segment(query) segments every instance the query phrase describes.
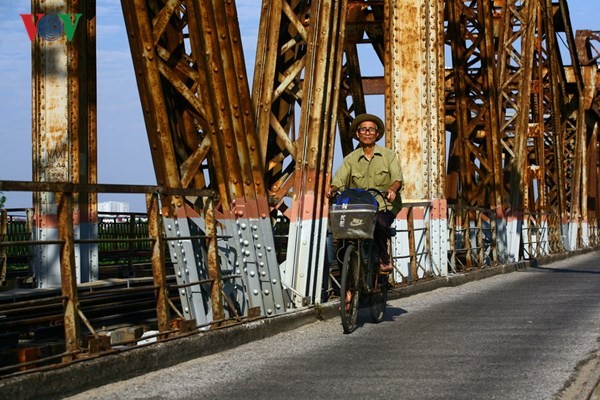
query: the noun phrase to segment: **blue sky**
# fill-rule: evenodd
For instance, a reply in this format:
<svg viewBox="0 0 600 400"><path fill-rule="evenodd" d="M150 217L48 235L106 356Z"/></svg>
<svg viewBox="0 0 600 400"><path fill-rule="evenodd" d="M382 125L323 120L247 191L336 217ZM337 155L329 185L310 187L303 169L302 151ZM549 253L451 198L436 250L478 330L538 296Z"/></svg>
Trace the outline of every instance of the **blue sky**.
<svg viewBox="0 0 600 400"><path fill-rule="evenodd" d="M134 184L155 185L154 175L123 19L120 0L97 0L98 111L98 182L106 184ZM30 13L30 0L11 1L0 0L0 180L32 180L31 130L31 44L19 13ZM255 53L261 0L236 0L241 28L247 65L253 64ZM568 0L574 30L583 29L600 30L600 0ZM99 201L113 200L130 202L133 211L144 211L144 204L142 196L126 195L101 195ZM7 208L31 207L30 193L7 193Z"/></svg>

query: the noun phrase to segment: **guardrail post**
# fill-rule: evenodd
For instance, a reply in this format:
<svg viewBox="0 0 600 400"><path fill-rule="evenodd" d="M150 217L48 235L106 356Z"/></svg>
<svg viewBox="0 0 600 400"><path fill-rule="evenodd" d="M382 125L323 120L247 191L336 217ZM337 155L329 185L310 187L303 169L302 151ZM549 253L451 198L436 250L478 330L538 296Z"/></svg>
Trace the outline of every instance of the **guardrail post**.
<svg viewBox="0 0 600 400"><path fill-rule="evenodd" d="M465 271L470 271L473 267L473 256L472 252L471 231L471 209L467 207L463 208L465 209L461 209L462 221L463 238L465 251Z"/></svg>
<svg viewBox="0 0 600 400"><path fill-rule="evenodd" d="M80 327L78 311L79 307L78 299L75 257L73 220L73 193L63 193L57 192L56 197L57 202L58 232L59 240L62 241L60 248L60 259L61 281L62 295L66 297L64 304L65 349L67 353L79 350L80 332Z"/></svg>
<svg viewBox="0 0 600 400"><path fill-rule="evenodd" d="M222 299L221 295L223 283L222 283L220 266L218 262L216 228L216 222L214 216L214 206L213 199L208 199L205 215L205 219L207 242L208 273L209 277L212 281L211 290L211 297L213 317L213 321L220 321L224 319L224 315Z"/></svg>
<svg viewBox="0 0 600 400"><path fill-rule="evenodd" d="M139 245L138 242L130 241L128 245L128 262L127 269L128 277L135 277L134 265L134 261L133 260L135 256L136 248ZM137 239L136 232L136 218L134 213L129 213L128 236L129 239Z"/></svg>
<svg viewBox="0 0 600 400"><path fill-rule="evenodd" d="M156 308L158 329L161 333L170 330L169 323L170 318L168 304L168 296L166 280L165 255L165 246L161 228L162 226L162 219L159 213L159 200L157 194L146 194L146 200L148 216L148 233L151 240L150 244L151 248L151 261L153 274L154 284L157 288L156 301Z"/></svg>
<svg viewBox="0 0 600 400"><path fill-rule="evenodd" d="M476 222L476 228L477 236L476 236L478 260L478 267L480 268L485 266L485 256L484 239L484 235L482 217L482 213L480 209L475 210Z"/></svg>
<svg viewBox="0 0 600 400"><path fill-rule="evenodd" d="M6 284L7 268L7 246L0 246L0 288ZM8 216L6 210L0 210L0 242L7 240L8 228Z"/></svg>
<svg viewBox="0 0 600 400"><path fill-rule="evenodd" d="M413 214L414 208L412 205L408 210L407 220L408 236L410 258L410 262L409 277L408 282L412 283L418 280L417 263L417 255L415 241L415 235L414 218Z"/></svg>

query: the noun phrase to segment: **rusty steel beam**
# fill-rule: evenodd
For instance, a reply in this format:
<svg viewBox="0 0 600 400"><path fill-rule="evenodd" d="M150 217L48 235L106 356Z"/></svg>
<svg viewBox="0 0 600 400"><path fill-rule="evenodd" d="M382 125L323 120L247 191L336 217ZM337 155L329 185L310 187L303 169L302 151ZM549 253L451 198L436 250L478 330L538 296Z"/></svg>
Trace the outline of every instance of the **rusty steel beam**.
<svg viewBox="0 0 600 400"><path fill-rule="evenodd" d="M359 54L359 45L370 45L383 65L383 55L381 51L383 31L383 6L382 2L368 4L362 1L349 1L346 19L346 35L344 51L346 61L342 68L339 102L338 107L338 124L340 145L344 157L356 148L355 133L347 131L353 119L352 114L357 115L367 112L366 100L365 95L384 95L386 86L385 79L377 77L370 78L384 80L378 91L373 91L374 87L369 85L369 79L362 75Z"/></svg>
<svg viewBox="0 0 600 400"><path fill-rule="evenodd" d="M507 226L505 239L507 248L504 253L509 261L519 259L519 249L521 245L521 235L525 217L523 211L529 209L532 190L531 179L536 179L538 183L538 200L534 203L539 211L544 212L546 203L545 182L545 150L542 133L544 120L538 120L543 98L540 94L540 80L537 76L540 70L536 63L541 57L536 36L542 34L540 26L540 4L538 0L526 1L511 0L505 3L500 12L499 36L500 40L497 71L499 94L500 129L499 140L502 145L502 169L497 171L497 175L503 174L503 207L511 209L506 217ZM530 161L534 168L530 169Z"/></svg>
<svg viewBox="0 0 600 400"><path fill-rule="evenodd" d="M405 202L431 201L431 210L427 217L421 212L407 214L403 211L396 219L396 229L405 226L429 226L423 237L416 236L418 246L413 254L425 254L422 275L412 275L413 279L423 278L438 270L441 275L447 274L448 265L447 214L445 193L446 179L446 133L444 117L445 96L444 47L444 2L440 0L406 0L401 5L393 1L385 2L384 12L385 54L384 60L385 90L386 145L395 150L400 161L405 179L401 194ZM394 256L399 257L402 250L414 245L414 236L406 238L397 238L399 245L394 248ZM408 273L409 265L401 265L401 258L396 265ZM401 282L400 276L396 273L395 280Z"/></svg>
<svg viewBox="0 0 600 400"><path fill-rule="evenodd" d="M576 181L580 175L577 167L578 161L574 159L577 145L577 136L573 125L569 120L571 113L577 110L569 110L571 96L566 90L562 67L562 61L557 44L557 39L554 24L556 14L558 10L551 0L541 1L538 16L536 59L536 66L534 70L534 81L538 83L538 90L534 92L535 100L534 116L543 136L543 145L541 149L536 145L530 147L530 154L543 149L545 154L539 155L536 161L539 166L542 162L545 167L542 171L545 181L545 186L541 192L546 194L547 210L551 213L557 214L561 219L561 225L563 244L568 250L573 248L573 238L571 220L578 220L579 206L573 203L573 198L578 199L580 183ZM547 115L552 115L548 120Z"/></svg>
<svg viewBox="0 0 600 400"><path fill-rule="evenodd" d="M338 103L344 33L346 3L326 0L315 2L295 1L263 1L260 29L267 40L258 42L253 89L253 100L256 111L257 126L265 161L265 176L273 217L285 217L289 223L287 258L281 267L283 283L292 290L294 304L300 305L322 301L323 276L327 214L326 188L331 178L330 174L333 155L333 139Z"/></svg>
<svg viewBox="0 0 600 400"><path fill-rule="evenodd" d="M235 267L235 271L244 273L250 308L260 307L262 314L267 316L279 314L285 311L286 296L281 285L280 272L276 257L269 208L263 175L263 160L254 121L254 116L246 72L235 2L199 1L195 7L187 7L194 12L187 16L191 31L199 37L191 37L192 52L205 55L206 81L212 94L210 98L214 103L212 119L217 130L216 144L224 154L227 173L231 175L231 212L225 212L220 220L234 236L231 245L237 248L242 259Z"/></svg>
<svg viewBox="0 0 600 400"><path fill-rule="evenodd" d="M33 180L43 182L69 182L94 184L97 180L96 103L96 79L95 38L96 33L95 0L81 0L75 1L52 0L44 2L32 1L31 15L32 23L43 24L47 28L32 41L32 114ZM57 237L56 212L56 200L52 192L34 192L34 200L36 232L38 239L48 239ZM97 236L97 194L75 195L75 232L77 237L88 239ZM41 246L34 254L34 269L38 287L60 287L60 268L55 248ZM96 244L77 245L78 281L85 282L98 280L98 252ZM59 14L69 15L67 20L60 20ZM65 24L70 24L73 31L69 31ZM39 14L45 15L41 20Z"/></svg>
<svg viewBox="0 0 600 400"><path fill-rule="evenodd" d="M162 231L162 222L159 211L160 208L158 196L153 194L146 194L146 203L148 215L148 235L151 240L151 259L153 278L156 288L156 305L157 327L160 333L170 330L169 320L170 322L170 316L168 302L168 296L167 279L165 263L165 249Z"/></svg>
<svg viewBox="0 0 600 400"><path fill-rule="evenodd" d="M58 238L62 243L59 248L61 273L61 280L62 296L65 298L63 319L65 334L65 348L66 352L72 352L80 349L80 342L81 334L80 329L79 304L77 288L77 281L75 259L74 238L73 221L72 216L74 212L74 201L72 193L56 193L57 207Z"/></svg>
<svg viewBox="0 0 600 400"><path fill-rule="evenodd" d="M448 17L448 32L450 39L454 77L456 130L451 141L451 152L458 159L458 163L452 164L453 168L459 167L459 181L461 186L460 197L456 199L448 199L465 205L497 208L502 200L500 177L494 173L500 169L500 151L497 139L499 127L498 97L495 77L494 32L493 10L491 2L487 0L473 1L454 0L446 2Z"/></svg>
<svg viewBox="0 0 600 400"><path fill-rule="evenodd" d="M218 259L217 242L217 223L214 217L214 200L210 199L207 203L205 211L206 234L208 238L207 249L207 254L208 274L209 278L212 282L210 290L210 295L212 307L213 319L216 321L222 321L225 317L223 309L223 301L222 297L223 285Z"/></svg>
<svg viewBox="0 0 600 400"><path fill-rule="evenodd" d="M600 53L600 32L587 30L576 31L575 42L577 57L580 67L583 86L582 91L583 95L580 101L583 105L585 118L579 119L586 124L586 151L587 157L586 173L582 182L587 187L587 196L582 198L582 217L585 223L591 223L598 220L600 207L600 180L598 173L600 143L598 143L598 126L600 119L600 71L599 67ZM576 80L575 71L573 67L570 81ZM587 231L584 226L583 232Z"/></svg>
<svg viewBox="0 0 600 400"><path fill-rule="evenodd" d="M521 133L528 131L529 117L529 98L531 91L531 79L533 60L533 42L534 22L533 17L537 1L510 0L505 2L500 14L499 51L496 73L498 82L500 123L499 140L502 145L502 169L496 172L498 179L502 178L503 186L502 198L504 207L508 206L508 193L512 193L511 204L512 210L518 210L521 204L521 194L519 188L523 187L521 183L521 174L519 165L523 164L523 149L526 136ZM503 172L511 167L510 178L502 176Z"/></svg>
<svg viewBox="0 0 600 400"><path fill-rule="evenodd" d="M280 285L269 215L270 211L263 182L263 161L255 128L236 11L234 2L210 1L140 1L122 1L139 88L158 182L171 187L213 188L221 196L214 213L222 233L231 237L219 248L228 248L228 254L220 259L223 272L243 276L232 285L230 295L241 303L240 312L246 313L248 308L259 308L264 315L273 315L285 311L285 299ZM204 325L214 319L205 305L207 293L200 285L195 289L186 284L207 279L209 261L204 248L210 244L170 240L171 257L176 261L178 284L183 288L180 293L186 317ZM162 204L167 236L174 239L198 229L206 231L203 198L162 197Z"/></svg>
<svg viewBox="0 0 600 400"><path fill-rule="evenodd" d="M570 19L568 5L566 0L560 0L556 3L548 4L548 10L553 9L548 18L552 18L552 25L554 32L554 47L558 47L557 43L559 39L558 32L564 32L569 53L571 68L575 82L568 82L567 68L562 68L558 71L561 93L560 97L563 101L561 107L561 113L565 121L568 143L573 145L566 146L567 150L572 152L572 159L573 179L568 181L570 185L574 187L571 194L569 214L570 223L570 248L583 247L584 243L588 243L587 233L588 211L588 179L587 172L588 146L587 141L588 131L586 127L585 111L586 105L584 100L585 96L583 77L578 55L576 42ZM557 65L564 66L561 54L558 50L554 52L553 60Z"/></svg>

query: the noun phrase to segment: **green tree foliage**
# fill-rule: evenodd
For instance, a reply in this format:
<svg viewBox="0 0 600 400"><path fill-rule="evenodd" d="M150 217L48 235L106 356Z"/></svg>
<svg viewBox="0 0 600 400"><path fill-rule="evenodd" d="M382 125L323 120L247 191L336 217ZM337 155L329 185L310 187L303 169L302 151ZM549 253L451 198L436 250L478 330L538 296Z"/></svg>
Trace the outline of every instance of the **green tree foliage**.
<svg viewBox="0 0 600 400"><path fill-rule="evenodd" d="M0 192L0 209L4 208L4 205L6 200L6 196L3 195L3 192Z"/></svg>

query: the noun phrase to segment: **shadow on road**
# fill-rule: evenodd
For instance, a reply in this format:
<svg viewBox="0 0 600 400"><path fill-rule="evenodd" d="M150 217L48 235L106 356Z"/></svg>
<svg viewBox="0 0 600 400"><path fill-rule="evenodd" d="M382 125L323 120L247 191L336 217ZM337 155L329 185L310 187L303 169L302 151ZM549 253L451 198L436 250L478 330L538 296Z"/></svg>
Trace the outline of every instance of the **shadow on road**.
<svg viewBox="0 0 600 400"><path fill-rule="evenodd" d="M358 329L366 325L373 324L371 317L370 311L368 306L360 306L357 322L357 329ZM385 312L383 322L391 322L396 320L400 316L407 313L407 310L397 307L392 307L388 305Z"/></svg>
<svg viewBox="0 0 600 400"><path fill-rule="evenodd" d="M537 259L531 259L530 262L529 268L532 269L552 272L557 273L579 273L596 274L600 274L600 271L594 270L569 269L567 268L555 268L539 266Z"/></svg>

